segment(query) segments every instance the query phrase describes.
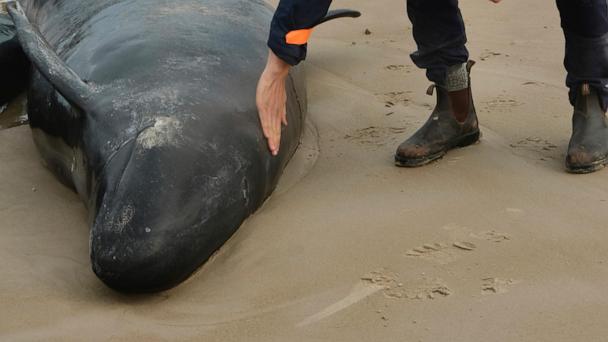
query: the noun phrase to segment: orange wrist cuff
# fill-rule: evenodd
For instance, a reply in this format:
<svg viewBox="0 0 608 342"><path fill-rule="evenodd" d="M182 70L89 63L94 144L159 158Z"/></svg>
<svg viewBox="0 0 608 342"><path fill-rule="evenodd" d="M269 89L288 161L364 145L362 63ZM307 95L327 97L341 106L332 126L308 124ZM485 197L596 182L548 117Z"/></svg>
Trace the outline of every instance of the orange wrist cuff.
<svg viewBox="0 0 608 342"><path fill-rule="evenodd" d="M286 40L287 44L296 45L302 45L307 44L308 41L312 33L313 29L299 29L301 30L296 30L288 32L286 36Z"/></svg>

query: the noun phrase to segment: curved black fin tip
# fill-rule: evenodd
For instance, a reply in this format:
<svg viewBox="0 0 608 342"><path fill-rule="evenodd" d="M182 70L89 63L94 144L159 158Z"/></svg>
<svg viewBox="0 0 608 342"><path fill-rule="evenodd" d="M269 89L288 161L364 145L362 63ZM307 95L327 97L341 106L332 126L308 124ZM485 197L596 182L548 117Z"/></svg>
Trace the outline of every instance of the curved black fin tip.
<svg viewBox="0 0 608 342"><path fill-rule="evenodd" d="M328 21L341 18L357 18L361 16L361 12L355 10L345 9L336 9L338 10L334 10L328 11L328 12L324 18L320 21L318 25L322 24Z"/></svg>

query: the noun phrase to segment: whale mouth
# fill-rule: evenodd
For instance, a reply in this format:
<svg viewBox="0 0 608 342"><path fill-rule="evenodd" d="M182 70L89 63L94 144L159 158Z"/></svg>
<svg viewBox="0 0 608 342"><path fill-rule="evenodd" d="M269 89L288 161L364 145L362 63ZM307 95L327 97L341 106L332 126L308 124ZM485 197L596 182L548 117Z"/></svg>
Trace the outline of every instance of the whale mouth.
<svg viewBox="0 0 608 342"><path fill-rule="evenodd" d="M122 292L154 292L168 289L179 283L189 275L189 270L176 267L187 262L188 258L178 252L184 244L178 236L171 236L161 233L173 230L169 227L153 226L130 226L129 220L133 219L135 212L134 208L128 205L123 208L122 216L109 227L103 228L104 222L99 223L100 227L93 227L100 233L92 234L91 262L94 273L109 287ZM159 234L155 234L157 230L162 232Z"/></svg>

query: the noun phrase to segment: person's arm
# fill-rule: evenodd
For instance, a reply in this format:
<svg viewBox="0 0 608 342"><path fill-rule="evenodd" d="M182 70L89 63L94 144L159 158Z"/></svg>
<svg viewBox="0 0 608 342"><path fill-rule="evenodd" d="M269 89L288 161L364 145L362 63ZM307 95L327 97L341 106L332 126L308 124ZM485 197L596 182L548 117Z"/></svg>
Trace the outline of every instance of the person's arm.
<svg viewBox="0 0 608 342"><path fill-rule="evenodd" d="M267 141L268 147L273 156L277 155L279 150L281 133L281 124L287 125L286 106L286 93L285 89L286 79L289 71L290 65L283 61L270 50L268 60L265 68L258 82L256 94L256 103L261 124L264 136Z"/></svg>
<svg viewBox="0 0 608 342"><path fill-rule="evenodd" d="M268 46L277 56L290 65L295 65L305 59L307 48L307 41L313 27L319 23L327 13L332 0L281 0L276 10L271 23Z"/></svg>
<svg viewBox="0 0 608 342"><path fill-rule="evenodd" d="M277 155L279 150L281 133L281 124L287 125L285 83L290 67L297 64L306 58L307 42L313 27L319 23L327 13L332 0L281 0L273 17L268 42L269 52L268 61L257 85L256 102L260 120L265 137L272 155Z"/></svg>

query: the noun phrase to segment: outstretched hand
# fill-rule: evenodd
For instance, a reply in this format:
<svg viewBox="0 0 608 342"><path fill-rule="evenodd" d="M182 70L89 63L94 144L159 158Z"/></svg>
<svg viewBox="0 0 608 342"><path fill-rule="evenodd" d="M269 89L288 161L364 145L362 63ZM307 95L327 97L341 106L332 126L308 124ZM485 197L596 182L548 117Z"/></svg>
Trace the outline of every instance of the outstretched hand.
<svg viewBox="0 0 608 342"><path fill-rule="evenodd" d="M286 93L285 86L290 66L270 51L267 64L262 74L258 83L256 95L256 103L261 124L269 149L273 156L277 155L279 151L282 124L287 125L286 100Z"/></svg>

